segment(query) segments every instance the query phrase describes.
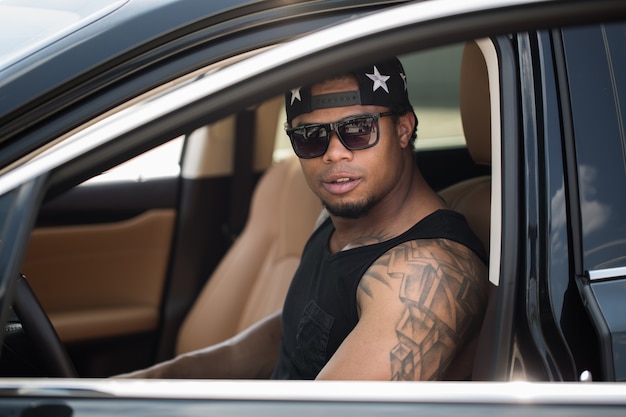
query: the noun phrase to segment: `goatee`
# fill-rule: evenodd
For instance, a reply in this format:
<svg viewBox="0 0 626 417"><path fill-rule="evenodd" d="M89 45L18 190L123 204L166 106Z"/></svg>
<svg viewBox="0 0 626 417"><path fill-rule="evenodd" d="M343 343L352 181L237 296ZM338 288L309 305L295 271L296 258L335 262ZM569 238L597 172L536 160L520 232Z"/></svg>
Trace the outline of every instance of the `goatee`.
<svg viewBox="0 0 626 417"><path fill-rule="evenodd" d="M331 205L324 201L321 201L323 205L330 214L336 217L351 219L357 219L362 217L366 215L377 202L377 201L371 199L364 202L349 203L345 203L341 204Z"/></svg>

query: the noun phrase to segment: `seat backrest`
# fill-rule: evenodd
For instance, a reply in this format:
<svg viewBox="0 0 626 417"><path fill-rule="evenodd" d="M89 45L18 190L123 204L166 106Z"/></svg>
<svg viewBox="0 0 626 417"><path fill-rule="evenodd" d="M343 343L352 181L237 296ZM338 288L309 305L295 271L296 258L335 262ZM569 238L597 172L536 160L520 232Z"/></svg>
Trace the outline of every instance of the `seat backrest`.
<svg viewBox="0 0 626 417"><path fill-rule="evenodd" d="M463 128L469 152L473 160L478 164L491 165L492 126L491 119L493 110L491 94L498 94L498 91L490 91L489 78L489 68L483 52L478 42L472 41L466 43L463 53L461 68L460 93L460 109ZM490 249L491 195L491 176L482 176L462 181L439 192L450 208L463 214L474 232L481 240L488 253ZM473 353L469 349L467 355L459 360L464 361L473 361L473 380L484 380L489 378L489 368L492 349L491 343L493 331L493 322L495 315L495 286L490 284L487 311L479 337L474 342L476 347Z"/></svg>
<svg viewBox="0 0 626 417"><path fill-rule="evenodd" d="M461 66L460 93L460 110L462 123L468 149L471 157L477 164L490 165L491 161L491 110L488 73L486 62L478 45L475 41L467 42L464 48ZM459 182L439 192L450 208L461 213L466 217L471 228L481 240L486 250L489 250L491 195L491 176L482 176Z"/></svg>
<svg viewBox="0 0 626 417"><path fill-rule="evenodd" d="M302 250L306 241L314 229L315 222L322 209L321 203L308 187L297 158L291 157L269 168L258 183L253 196L249 216L244 230L220 263L202 290L183 323L178 336L176 353L179 354L217 343L231 337L252 324L281 309L289 285L299 263Z"/></svg>

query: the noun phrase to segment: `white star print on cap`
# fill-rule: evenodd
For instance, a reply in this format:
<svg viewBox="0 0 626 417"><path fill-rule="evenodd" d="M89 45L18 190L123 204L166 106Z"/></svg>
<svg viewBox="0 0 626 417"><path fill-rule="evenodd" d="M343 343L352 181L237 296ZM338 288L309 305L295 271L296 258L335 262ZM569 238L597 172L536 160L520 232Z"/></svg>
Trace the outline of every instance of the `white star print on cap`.
<svg viewBox="0 0 626 417"><path fill-rule="evenodd" d="M389 94L389 90L387 85L386 82L390 77L390 76L380 74L378 69L375 65L374 68L374 74L366 73L367 77L371 79L374 83L373 84L373 90L371 91L375 91L379 88L384 89Z"/></svg>
<svg viewBox="0 0 626 417"><path fill-rule="evenodd" d="M301 101L300 91L301 87L297 87L299 88L291 89L291 104L292 106L295 101L296 100Z"/></svg>
<svg viewBox="0 0 626 417"><path fill-rule="evenodd" d="M405 74L404 73L400 73L400 77L402 78L404 85L404 89L406 92L408 87L407 84L407 78Z"/></svg>

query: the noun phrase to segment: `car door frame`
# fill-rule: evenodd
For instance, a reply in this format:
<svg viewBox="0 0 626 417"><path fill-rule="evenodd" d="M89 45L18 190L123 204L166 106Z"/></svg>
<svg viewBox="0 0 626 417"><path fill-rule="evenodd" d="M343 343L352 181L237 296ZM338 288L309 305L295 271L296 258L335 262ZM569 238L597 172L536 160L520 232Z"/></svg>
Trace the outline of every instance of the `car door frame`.
<svg viewBox="0 0 626 417"><path fill-rule="evenodd" d="M323 52L302 50L303 42L294 41L283 48L277 47L273 56L270 50L260 58L281 57L270 67L255 67L256 79L232 77L235 65L229 70L219 71L211 76L211 81L223 81L227 87L219 88L208 88L204 94L191 97L176 104L189 106L189 111L166 114L152 115L152 122L144 126L133 125L132 129L118 132L112 141L102 145L100 150L118 154L137 152L148 144L154 145L154 133L158 132L173 136L195 127L209 114L216 119L226 115L242 105L254 104L259 98L267 97L268 91L276 94L287 86L301 82L315 71L318 76L327 75L338 68L330 68L330 64L339 56L343 56L345 65L363 63L370 58L362 53L364 40L368 40L367 51L375 50L387 55L398 54L409 49L433 46L449 41L481 36L492 31L508 31L536 25L536 17L539 13L543 19L554 19L563 21L588 15L592 9L587 2L579 4L586 7L561 8L552 6L562 2L549 2L529 5L518 5L492 11L488 19L483 15L480 26L474 21L468 27L457 24L472 21L464 15L446 19L448 11L437 10L437 16L426 14L422 19L433 19L424 24L418 19L402 30L391 26L368 35L360 33L361 38L351 41L340 36L342 43L336 42ZM512 305L502 299L499 304L501 314L496 339L506 347L499 351L506 358L509 354L506 346L510 344ZM518 251L506 244L501 255L500 276L507 277L506 273L518 266ZM515 170L516 175L503 175L503 207L506 214L509 205L515 206L515 195L506 193L507 185L515 186L519 170ZM60 165L52 171L48 185L58 184L73 174L74 167ZM506 216L502 221L504 241L508 242L509 237L515 237L520 223ZM18 174L0 179L0 188L5 192L29 181L15 177L24 174L18 170ZM506 170L515 168L516 147L503 148L503 161L512 161ZM380 16L397 18L396 22L402 22L401 13L404 9L400 8L388 13L380 12ZM495 374L506 375L510 365L498 362ZM513 298L516 274L512 274L510 283L511 291L504 292ZM28 178L35 178L46 173L48 168L32 172ZM486 5L467 5L469 15ZM287 70L280 64L293 61L297 64ZM421 11L429 11L428 6L413 5ZM512 138L518 131L514 125L505 127L512 130ZM96 158L93 149L85 151L87 155ZM343 30L351 28L348 22L345 26L337 27ZM608 2L593 2L594 6L601 4L606 6ZM293 56L286 58L281 54L292 52ZM11 278L4 275L3 282L9 283ZM436 7L451 6L444 1ZM257 82L261 76L268 84ZM564 15L563 10L572 12ZM238 70L249 62L244 62ZM421 39L416 45L415 39Z"/></svg>

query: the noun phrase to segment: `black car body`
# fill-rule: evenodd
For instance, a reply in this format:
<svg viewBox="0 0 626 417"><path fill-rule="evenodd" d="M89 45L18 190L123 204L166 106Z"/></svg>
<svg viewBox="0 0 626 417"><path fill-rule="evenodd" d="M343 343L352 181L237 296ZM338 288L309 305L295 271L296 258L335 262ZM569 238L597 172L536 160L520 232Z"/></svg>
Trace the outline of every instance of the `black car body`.
<svg viewBox="0 0 626 417"><path fill-rule="evenodd" d="M622 415L626 406L625 363L626 219L620 210L624 199L626 140L623 111L626 107L626 4L616 1L487 1L462 3L440 0L411 3L371 1L142 1L130 0L106 3L51 38L0 61L0 249L0 319L7 324L0 362L0 388L6 410L69 410L91 416L106 410L139 414L159 410L164 414L319 414L346 415L474 413ZM467 180L487 178L489 190L489 229L490 276L494 289L479 351L482 382L432 383L283 383L263 381L122 381L114 379L48 380L39 376L107 377L167 359L177 352L177 331L205 284L244 227L253 186L272 164L273 139L258 134L258 114L265 105L279 110L275 97L297 85L386 56L397 55L409 62L416 53L462 48L469 43L478 45L489 73L486 82L490 167L476 165L465 144L418 149L418 163L434 189L443 192ZM180 172L167 178L86 185L78 184L176 137L182 142ZM232 124L225 140L231 150L194 148L194 133L227 120ZM36 297L24 288L24 273Z"/></svg>

